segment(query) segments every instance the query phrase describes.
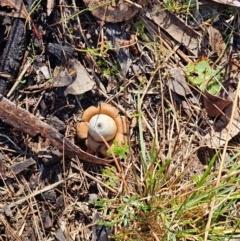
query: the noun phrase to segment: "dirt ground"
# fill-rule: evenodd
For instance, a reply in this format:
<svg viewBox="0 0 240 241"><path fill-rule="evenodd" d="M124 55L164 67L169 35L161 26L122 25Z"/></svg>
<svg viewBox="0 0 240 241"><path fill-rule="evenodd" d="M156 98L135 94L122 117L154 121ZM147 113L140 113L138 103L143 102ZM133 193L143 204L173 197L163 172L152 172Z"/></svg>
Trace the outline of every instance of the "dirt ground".
<svg viewBox="0 0 240 241"><path fill-rule="evenodd" d="M189 182L197 175L201 175L218 148L222 148L225 142L230 140L226 160L239 146L239 112L235 105L234 97L237 90L239 66L237 61L240 39L234 13L224 5L209 1L199 1L199 9L185 1L142 1L115 1L107 6L103 0L89 1L66 0L62 1L9 1L0 1L0 199L0 240L57 240L84 240L101 241L114 240L109 237L122 228L103 225L96 223L112 211L110 205L106 213L93 201L117 197L121 192L130 196L143 189L143 184L137 181L141 179L142 167L141 160L145 161L154 153L155 161L163 164L171 159L166 175L167 181L177 180L181 183ZM82 113L90 106L98 107L102 103L107 103L116 108L127 123L129 129L123 134L127 141L129 150L124 149L123 156L104 157L99 146L93 150L86 145L85 140L77 137L76 125L83 120ZM202 83L191 82L191 76L198 77L207 76L206 70L209 66L215 70L214 75L225 81L220 85L225 87L217 94L210 94L200 89ZM206 69L201 72L197 63L206 64ZM190 64L194 64L195 72L190 69ZM212 86L217 87L215 81Z"/></svg>

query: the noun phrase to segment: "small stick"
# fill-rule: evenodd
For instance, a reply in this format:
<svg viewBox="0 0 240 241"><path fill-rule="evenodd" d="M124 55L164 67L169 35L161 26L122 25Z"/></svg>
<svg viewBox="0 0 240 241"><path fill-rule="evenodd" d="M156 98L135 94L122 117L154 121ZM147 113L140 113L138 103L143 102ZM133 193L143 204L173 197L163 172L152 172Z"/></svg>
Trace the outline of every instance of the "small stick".
<svg viewBox="0 0 240 241"><path fill-rule="evenodd" d="M142 6L136 3L129 0L125 0L123 1L127 2L136 7L142 9Z"/></svg>
<svg viewBox="0 0 240 241"><path fill-rule="evenodd" d="M16 206L17 205L21 204L31 198L35 197L35 196L43 193L56 187L66 181L77 176L77 174L73 174L67 177L63 180L61 180L43 188L39 190L37 190L22 198L9 204L6 204L7 207L12 208Z"/></svg>
<svg viewBox="0 0 240 241"><path fill-rule="evenodd" d="M64 151L65 156L69 157L73 157L76 155L82 160L93 163L107 165L114 161L114 160L101 159L86 152L81 149L56 130L56 129L50 126L46 123L40 120L29 112L13 103L6 98L0 95L0 118L1 120L19 130L32 136L37 136L35 135L40 134L51 142L51 144L57 148L61 151Z"/></svg>
<svg viewBox="0 0 240 241"><path fill-rule="evenodd" d="M28 59L28 60L24 67L22 71L16 80L16 81L10 90L7 95L7 97L10 97L13 92L16 88L22 79L27 70L31 65L32 64L32 60L30 59Z"/></svg>

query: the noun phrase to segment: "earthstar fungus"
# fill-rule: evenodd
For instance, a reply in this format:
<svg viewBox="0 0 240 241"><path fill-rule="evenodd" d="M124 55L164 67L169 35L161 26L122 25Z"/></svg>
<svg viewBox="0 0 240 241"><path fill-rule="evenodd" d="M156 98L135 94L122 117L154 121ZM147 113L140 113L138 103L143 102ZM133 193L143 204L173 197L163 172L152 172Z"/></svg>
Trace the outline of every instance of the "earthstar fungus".
<svg viewBox="0 0 240 241"><path fill-rule="evenodd" d="M108 156L107 151L108 149L103 140L103 137L107 141L109 146L112 147L116 141L119 146L123 144L127 141L128 127L127 121L125 116L119 116L119 110L112 106L108 104L104 103L100 103L98 107L92 106L85 110L82 116L82 122L77 124L77 137L80 139L86 139L85 143L89 150L95 153L100 153L104 156Z"/></svg>

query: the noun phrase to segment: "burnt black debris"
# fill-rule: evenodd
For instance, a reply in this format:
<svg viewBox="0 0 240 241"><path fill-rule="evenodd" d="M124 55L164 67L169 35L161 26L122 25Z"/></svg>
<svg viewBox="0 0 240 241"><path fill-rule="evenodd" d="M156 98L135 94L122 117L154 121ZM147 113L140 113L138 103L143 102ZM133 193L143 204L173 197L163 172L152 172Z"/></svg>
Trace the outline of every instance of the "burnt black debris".
<svg viewBox="0 0 240 241"><path fill-rule="evenodd" d="M7 75L11 75L10 79L16 77L20 68L24 54L26 46L27 40L26 28L25 19L19 18L14 18L13 20L11 32L10 32L7 43L1 56L0 57L0 70L3 74L4 75L0 76L0 94L5 95L6 90L6 86L9 78L3 77L2 76ZM28 0L28 2L27 6L31 5L32 0Z"/></svg>
<svg viewBox="0 0 240 241"><path fill-rule="evenodd" d="M56 60L58 64L60 64L62 60L63 54L66 53L72 55L74 55L74 48L72 46L66 45L62 45L55 43L49 43L47 47L47 49L48 53L52 54L57 60Z"/></svg>

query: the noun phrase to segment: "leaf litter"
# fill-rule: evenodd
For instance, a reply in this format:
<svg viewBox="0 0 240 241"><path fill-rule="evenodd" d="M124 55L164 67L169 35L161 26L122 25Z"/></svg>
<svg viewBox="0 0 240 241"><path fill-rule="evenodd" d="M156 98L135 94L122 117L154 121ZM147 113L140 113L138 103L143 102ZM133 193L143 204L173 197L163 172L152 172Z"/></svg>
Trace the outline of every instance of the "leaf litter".
<svg viewBox="0 0 240 241"><path fill-rule="evenodd" d="M2 198L1 230L9 240L44 240L48 238L58 240L105 240L114 233L119 234L122 229L121 225L107 228L95 221L102 219L103 212L91 201L105 198L109 200L123 192L124 181L127 185L126 196L136 192L135 186L136 182L142 186L138 188L140 194L144 188L142 167L139 160L154 157L156 162L165 163L171 160L164 177L170 185L183 184L188 183L205 172L205 166L217 150L228 142L232 149L237 150L239 146L239 141L234 145L231 141L238 136L240 116L238 103L237 108L233 109L234 100L238 97L236 93L239 68L229 50L229 42L221 29L224 24L227 35L234 23L229 15L222 15L221 23L212 15L211 8L202 6L199 11L208 15L202 14L202 21L198 20L197 12L192 12L193 18L185 10L180 14L165 8L164 1L116 1L106 4L101 1L70 1L72 5L68 5L65 1L54 7L55 1L47 1L47 5L38 2L30 16L36 27L27 30L32 39L28 39L23 64L32 63L25 68L21 68L17 78L18 84L7 98L1 95L0 106L0 127L9 138L0 137L1 148L0 163L2 183L0 194ZM130 121L129 145L131 150L124 161L120 162L124 173L118 173L115 168L109 169L103 166L112 164L113 160L89 154L81 141L77 140L75 126L81 119L81 113L90 105L96 106L102 102L107 102L118 108ZM138 234L129 229L131 238L149 240L149 233L139 229ZM17 3L4 1L1 6L7 6L16 10L20 17L28 17L27 13L19 10ZM161 229L148 222L159 241L162 237ZM11 87L16 79L12 78L7 84ZM116 210L110 204L107 211ZM160 190L151 196L162 195ZM236 34L235 42L239 43L239 38ZM204 154L199 150L206 147ZM213 23L208 21L209 14ZM232 124L229 123L233 112ZM51 74L42 71L47 69ZM0 73L1 77L7 73Z"/></svg>
<svg viewBox="0 0 240 241"><path fill-rule="evenodd" d="M94 87L95 83L91 78L88 73L85 69L83 65L73 57L71 55L65 54L65 57L63 61L62 66L58 67L60 66L55 67L53 74L53 82L52 80L53 87L65 87L66 85L66 89L64 90L64 94L65 96L69 94L75 95L79 95L91 90Z"/></svg>

